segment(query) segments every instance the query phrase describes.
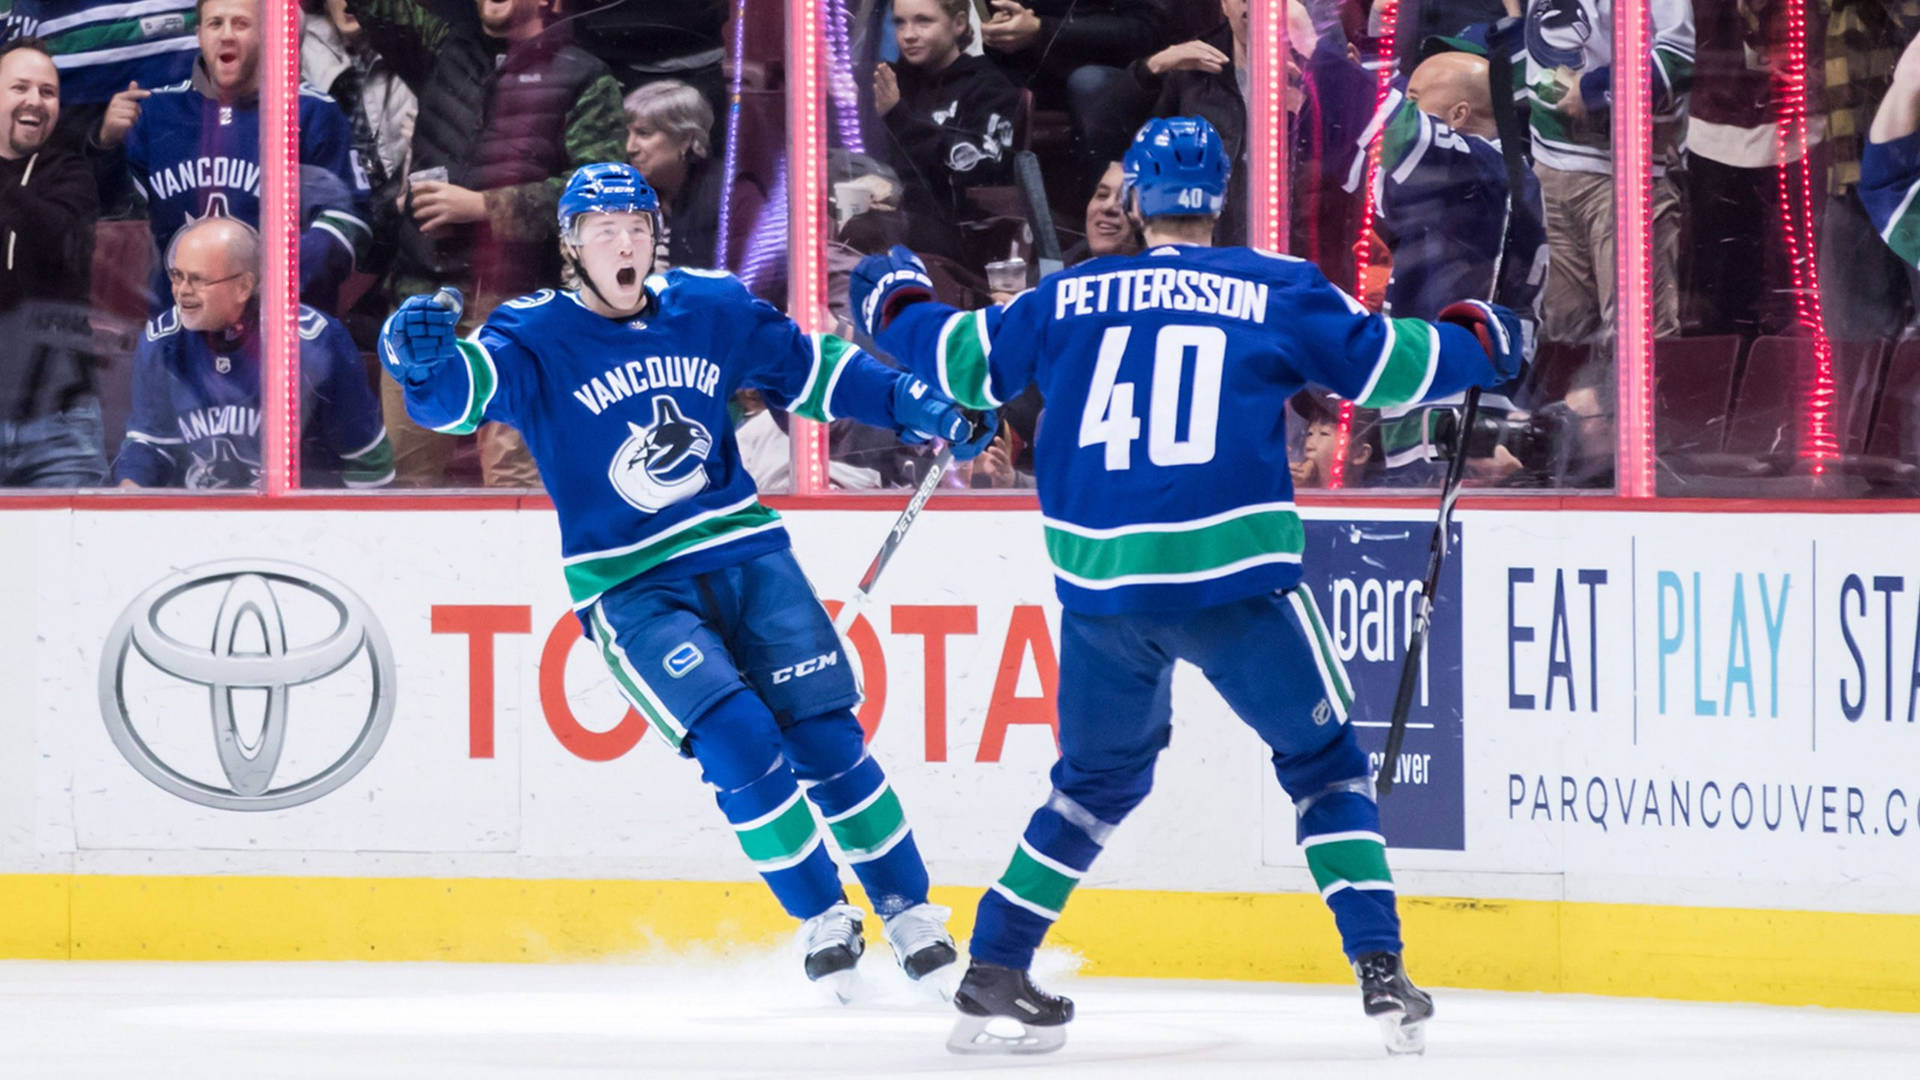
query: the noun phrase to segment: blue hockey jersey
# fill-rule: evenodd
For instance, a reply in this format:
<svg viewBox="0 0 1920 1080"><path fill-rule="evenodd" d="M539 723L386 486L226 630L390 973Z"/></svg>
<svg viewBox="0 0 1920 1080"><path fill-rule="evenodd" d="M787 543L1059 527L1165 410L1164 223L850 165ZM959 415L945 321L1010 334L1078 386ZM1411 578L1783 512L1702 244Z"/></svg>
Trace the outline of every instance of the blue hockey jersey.
<svg viewBox="0 0 1920 1080"><path fill-rule="evenodd" d="M1135 255L1101 257L1052 275L1007 305L969 313L930 301L909 306L883 331L878 343L970 408L994 408L1036 384L1046 402L1033 453L1046 540L1063 606L1084 614L1199 608L1297 584L1305 534L1292 500L1284 416L1288 397L1312 381L1372 408L1418 401L1500 379L1474 335L1459 327L1371 314L1306 261L1239 248L1219 249L1168 245Z"/></svg>
<svg viewBox="0 0 1920 1080"><path fill-rule="evenodd" d="M753 297L739 281L724 272L678 269L646 279L651 306L632 320L609 319L588 309L575 293L546 290L504 303L461 348L464 363L445 365L404 383L409 414L422 425L444 432L465 434L486 420L509 423L523 434L559 516L565 578L577 611L587 607L608 588L641 575L682 576L733 565L790 544L777 513L759 503L755 483L741 462L728 411L729 398L741 387L757 387L774 406L822 423L841 416L892 429L891 389L901 375L835 336L806 334L775 307Z"/></svg>
<svg viewBox="0 0 1920 1080"><path fill-rule="evenodd" d="M186 223L210 215L236 218L257 227L260 219L261 168L258 100L252 99L228 106L203 89L204 72L196 65L194 78L153 92L142 104L141 115L127 134L124 149L130 177L147 201L150 224L159 251L164 255L174 234ZM368 185L354 154L349 123L331 97L302 84L298 104L301 171L324 174L317 177L303 175L302 189L311 221L300 242L302 296L327 304L372 237L367 222ZM164 264L155 271L155 297L168 298Z"/></svg>
<svg viewBox="0 0 1920 1080"><path fill-rule="evenodd" d="M79 105L103 105L134 80L148 88L170 84L187 78L198 55L196 1L192 0L143 0L134 4L116 0L13 0L0 6L0 42L34 36L45 42L59 72L61 107L69 109Z"/></svg>
<svg viewBox="0 0 1920 1080"><path fill-rule="evenodd" d="M261 351L256 322L238 336L183 330L175 308L149 322L134 356L132 406L125 441L113 469L113 483L127 478L142 486L220 489L255 487L261 474ZM325 314L303 306L298 322L302 392L302 486L377 487L392 481L393 457L379 408L358 351L345 327Z"/></svg>
<svg viewBox="0 0 1920 1080"><path fill-rule="evenodd" d="M1406 78L1396 78L1376 110L1374 75L1324 43L1313 56L1314 78L1335 89L1325 95L1345 110L1329 109L1330 125L1357 137L1330 140L1327 166L1353 192L1366 180L1369 149L1377 144L1380 158L1373 180L1376 224L1393 255L1392 273L1385 291L1386 310L1396 315L1432 319L1448 304L1463 299L1490 299L1516 311L1530 343L1548 260L1542 196L1532 169L1523 169L1523 189L1509 214L1508 179L1500 141L1460 132L1419 109L1405 94Z"/></svg>
<svg viewBox="0 0 1920 1080"><path fill-rule="evenodd" d="M1916 205L1916 195L1920 195L1920 131L1882 143L1868 141L1864 147L1858 190L1860 198L1885 243L1906 265L1920 267L1920 205Z"/></svg>
<svg viewBox="0 0 1920 1080"><path fill-rule="evenodd" d="M1376 109L1375 76L1324 41L1314 54L1311 69L1335 105L1326 111L1340 137L1329 137L1328 167L1353 192L1366 182L1370 149L1379 150L1372 191L1376 212L1375 225L1392 253L1391 275L1383 293L1387 314L1431 320L1449 304L1464 299L1490 299L1513 310L1521 321L1524 356L1534 354L1539 305L1549 261L1541 190L1532 169L1522 169L1521 197L1509 203L1509 184L1501 142L1460 132L1419 108L1406 94L1407 77L1397 76ZM1426 436L1430 410L1402 407L1383 410L1382 442L1389 470L1440 459ZM1512 410L1518 381L1499 387L1482 399L1482 410ZM1390 482L1427 480L1424 471L1388 473Z"/></svg>

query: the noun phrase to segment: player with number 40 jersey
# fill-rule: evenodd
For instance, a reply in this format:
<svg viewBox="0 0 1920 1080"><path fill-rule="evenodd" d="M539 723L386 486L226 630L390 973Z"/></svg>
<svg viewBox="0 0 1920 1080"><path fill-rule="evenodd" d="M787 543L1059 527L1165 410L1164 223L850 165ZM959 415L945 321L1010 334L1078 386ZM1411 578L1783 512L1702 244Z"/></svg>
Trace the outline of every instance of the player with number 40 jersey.
<svg viewBox="0 0 1920 1080"><path fill-rule="evenodd" d="M972 964L954 1000L963 1014L947 1044L957 1052L1036 1052L1061 1046L1073 1004L1034 987L1026 973L1037 947L1114 829L1151 788L1154 760L1171 736L1170 684L1175 660L1191 661L1272 748L1275 773L1297 808L1300 841L1361 983L1365 1010L1383 1024L1391 1051L1417 1052L1432 1001L1405 977L1395 902L1368 762L1346 721L1352 690L1313 598L1300 583L1304 532L1293 503L1284 418L1287 399L1310 381L1372 408L1414 402L1512 378L1521 364L1519 325L1511 311L1478 300L1449 305L1438 323L1371 314L1304 260L1208 245L1226 190L1228 164L1217 133L1202 119L1150 120L1125 156L1125 201L1143 224L1148 247L1137 255L1101 257L1048 277L1004 306L963 312L934 301L923 267L903 248L864 260L854 275L854 310L878 343L967 408L990 409L1036 385L1047 403L1033 454L1045 535L1062 605L1058 760L1046 804L1033 815L1006 870L981 900L971 945Z"/></svg>

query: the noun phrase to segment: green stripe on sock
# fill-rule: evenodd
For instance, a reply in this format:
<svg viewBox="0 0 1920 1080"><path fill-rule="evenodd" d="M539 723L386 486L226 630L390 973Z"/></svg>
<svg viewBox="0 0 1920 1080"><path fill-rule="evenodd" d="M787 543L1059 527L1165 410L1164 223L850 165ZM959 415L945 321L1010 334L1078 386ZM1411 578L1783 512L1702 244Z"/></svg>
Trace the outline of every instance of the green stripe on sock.
<svg viewBox="0 0 1920 1080"><path fill-rule="evenodd" d="M394 472L394 456L391 441L383 436L374 446L359 455L343 457L343 481L348 487L377 485L386 483L392 479Z"/></svg>
<svg viewBox="0 0 1920 1080"><path fill-rule="evenodd" d="M842 852L851 857L866 853L878 847L893 836L904 823L904 810L890 785L883 788L879 796L866 806L850 816L828 824Z"/></svg>
<svg viewBox="0 0 1920 1080"><path fill-rule="evenodd" d="M1077 879L1062 873L1034 859L1023 846L1016 850L1007 869L999 880L999 884L1022 899L1050 912L1057 918L1071 892L1077 883Z"/></svg>
<svg viewBox="0 0 1920 1080"><path fill-rule="evenodd" d="M1334 882L1391 881L1384 844L1372 839L1350 839L1312 845L1305 849L1306 859L1318 889L1323 890Z"/></svg>
<svg viewBox="0 0 1920 1080"><path fill-rule="evenodd" d="M1416 402L1429 381L1429 369L1432 359L1432 337L1436 328L1420 319L1391 319L1393 341L1382 369L1369 391L1357 404L1370 408L1382 408Z"/></svg>
<svg viewBox="0 0 1920 1080"><path fill-rule="evenodd" d="M796 798L775 818L753 828L737 831L741 847L755 864L788 860L796 856L812 842L816 834L814 818L805 800Z"/></svg>

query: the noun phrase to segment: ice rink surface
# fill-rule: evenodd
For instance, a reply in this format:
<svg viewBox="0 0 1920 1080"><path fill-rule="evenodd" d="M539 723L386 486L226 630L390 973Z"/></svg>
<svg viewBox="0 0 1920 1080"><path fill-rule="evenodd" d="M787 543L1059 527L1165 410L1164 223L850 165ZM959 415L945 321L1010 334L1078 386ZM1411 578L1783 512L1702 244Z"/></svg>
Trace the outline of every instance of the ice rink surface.
<svg viewBox="0 0 1920 1080"><path fill-rule="evenodd" d="M0 962L0 1076L44 1078L402 1078L827 1077L867 1080L913 1076L1115 1077L1500 1078L1920 1077L1920 1016L1439 989L1425 1057L1388 1060L1352 988L1053 977L1042 982L1075 998L1080 1012L1063 1051L1046 1057L965 1059L943 1049L951 1007L927 1000L897 972L883 946L865 957L863 997L849 1008L825 1004L785 954L702 962L686 960L575 965L241 964ZM1043 956L1042 973L1070 962Z"/></svg>

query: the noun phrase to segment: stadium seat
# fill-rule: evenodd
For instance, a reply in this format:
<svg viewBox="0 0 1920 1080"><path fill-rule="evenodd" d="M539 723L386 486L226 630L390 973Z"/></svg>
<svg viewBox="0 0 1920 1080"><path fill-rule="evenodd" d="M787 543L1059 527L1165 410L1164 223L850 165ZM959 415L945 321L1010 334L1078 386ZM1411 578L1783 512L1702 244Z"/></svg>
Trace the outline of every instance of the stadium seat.
<svg viewBox="0 0 1920 1080"><path fill-rule="evenodd" d="M1888 362L1872 418L1866 448L1868 455L1909 460L1920 460L1920 448L1915 441L1920 432L1915 423L1916 410L1920 410L1920 340L1905 340L1895 346Z"/></svg>
<svg viewBox="0 0 1920 1080"><path fill-rule="evenodd" d="M1720 450L1726 429L1733 375L1740 356L1742 339L1736 335L1662 339L1655 343L1654 387L1656 452L1662 455Z"/></svg>

